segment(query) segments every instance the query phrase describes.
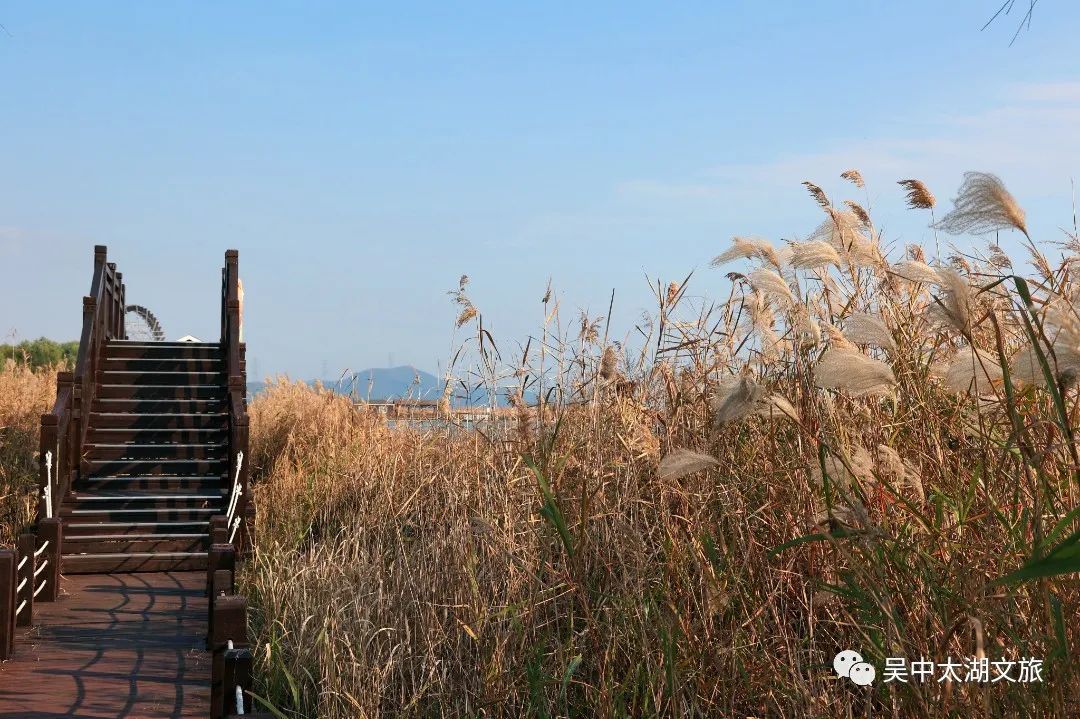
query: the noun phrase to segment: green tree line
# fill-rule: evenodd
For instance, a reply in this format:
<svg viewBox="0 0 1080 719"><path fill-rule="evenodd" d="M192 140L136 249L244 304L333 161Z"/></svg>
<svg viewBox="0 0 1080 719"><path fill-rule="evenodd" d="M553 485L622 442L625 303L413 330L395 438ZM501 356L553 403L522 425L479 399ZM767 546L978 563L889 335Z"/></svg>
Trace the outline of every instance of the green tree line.
<svg viewBox="0 0 1080 719"><path fill-rule="evenodd" d="M64 364L73 368L77 356L79 343L75 341L65 342L57 342L43 337L36 339L23 341L17 344L0 344L0 369L2 369L5 360L12 359L18 363L27 363L33 369Z"/></svg>

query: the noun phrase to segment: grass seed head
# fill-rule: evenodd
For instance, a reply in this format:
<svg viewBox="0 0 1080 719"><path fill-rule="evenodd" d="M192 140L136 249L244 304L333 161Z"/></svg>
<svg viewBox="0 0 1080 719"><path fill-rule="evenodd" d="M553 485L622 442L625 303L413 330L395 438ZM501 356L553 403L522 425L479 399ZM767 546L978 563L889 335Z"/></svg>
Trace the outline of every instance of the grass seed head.
<svg viewBox="0 0 1080 719"><path fill-rule="evenodd" d="M967 233L981 235L1007 229L1015 229L1028 236L1023 209L1005 187L1003 182L995 175L983 172L966 172L954 204L954 208L934 226L951 234Z"/></svg>

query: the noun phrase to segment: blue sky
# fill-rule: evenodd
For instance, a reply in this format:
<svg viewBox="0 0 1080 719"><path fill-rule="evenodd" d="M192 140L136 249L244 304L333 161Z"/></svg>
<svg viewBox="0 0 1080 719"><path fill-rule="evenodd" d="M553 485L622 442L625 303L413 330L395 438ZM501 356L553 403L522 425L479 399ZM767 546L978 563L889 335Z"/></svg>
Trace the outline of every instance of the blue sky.
<svg viewBox="0 0 1080 719"><path fill-rule="evenodd" d="M965 169L996 171L1026 208L1037 239L1049 243L1072 223L1071 180L1080 164L1080 70L1074 49L1080 14L1078 3L1039 3L1032 27L1009 46L1018 18L1008 16L980 33L998 1L912 2L556 3L30 3L0 6L0 139L0 264L7 269L0 307L0 334L76 338L94 243L106 244L127 280L129 300L153 308L170 335L214 336L218 314L219 269L225 248L238 247L246 292L246 330L254 371L308 377L395 362L435 371L445 359L455 311L445 293L469 273L472 295L496 338L511 346L536 331L543 319L540 299L550 276L568 320L581 308L602 315L614 288L616 335L625 334L651 301L646 276L667 281L695 271L694 292L720 294L726 281L707 262L736 234L758 234L777 240L808 234L821 217L798 183L811 178L833 195L870 203L887 239L899 244L928 239L924 218L904 209L896 179L921 177L946 209ZM837 175L852 166L867 176L868 195L845 185Z"/></svg>

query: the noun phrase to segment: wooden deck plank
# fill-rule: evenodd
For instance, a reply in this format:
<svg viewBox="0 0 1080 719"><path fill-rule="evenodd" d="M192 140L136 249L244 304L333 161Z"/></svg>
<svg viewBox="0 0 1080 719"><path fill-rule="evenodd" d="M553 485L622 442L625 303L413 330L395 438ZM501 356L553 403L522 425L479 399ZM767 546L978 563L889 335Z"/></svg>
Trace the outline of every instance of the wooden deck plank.
<svg viewBox="0 0 1080 719"><path fill-rule="evenodd" d="M62 583L62 594L56 602L35 604L34 626L19 635L13 659L0 664L0 719L46 719L65 717L92 719L180 719L209 716L211 658L204 648L206 625L205 572L165 572L151 573L69 576Z"/></svg>

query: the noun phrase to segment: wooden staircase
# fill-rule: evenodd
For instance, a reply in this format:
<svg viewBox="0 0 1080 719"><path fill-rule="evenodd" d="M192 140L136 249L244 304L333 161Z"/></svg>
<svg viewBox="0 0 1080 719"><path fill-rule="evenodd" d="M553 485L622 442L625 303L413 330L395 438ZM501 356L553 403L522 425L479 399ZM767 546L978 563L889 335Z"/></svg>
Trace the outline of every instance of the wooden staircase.
<svg viewBox="0 0 1080 719"><path fill-rule="evenodd" d="M112 341L106 343L82 458L82 469L63 502L61 517L64 537L62 571L66 574L135 571L191 570L206 568L210 518L224 513L229 486L228 469L228 392L225 359L219 344Z"/></svg>
<svg viewBox="0 0 1080 719"><path fill-rule="evenodd" d="M221 274L221 335L216 343L163 342L130 340L126 323L127 312L153 318L145 307L127 304L123 277L102 246L95 246L90 293L82 298L83 323L74 370L57 372L57 392L51 411L41 415L36 519L32 528L20 534L14 548L0 546L0 718L59 717L270 717L252 710L253 653L248 641L247 603L234 586L237 564L251 554L256 510L251 498L245 354L237 251L227 250Z"/></svg>

